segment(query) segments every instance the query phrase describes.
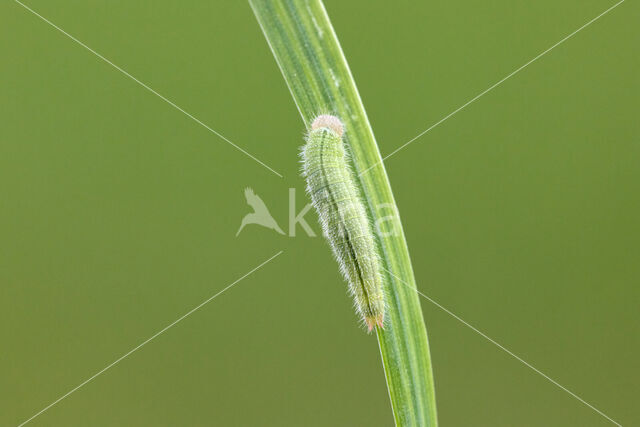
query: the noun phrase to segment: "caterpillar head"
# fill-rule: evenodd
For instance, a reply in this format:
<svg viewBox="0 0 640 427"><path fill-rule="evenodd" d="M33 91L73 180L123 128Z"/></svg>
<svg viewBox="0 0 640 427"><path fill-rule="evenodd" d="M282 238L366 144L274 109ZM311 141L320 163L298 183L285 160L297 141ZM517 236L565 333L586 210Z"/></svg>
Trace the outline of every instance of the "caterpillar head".
<svg viewBox="0 0 640 427"><path fill-rule="evenodd" d="M336 133L340 137L342 137L344 130L344 125L338 117L332 115L324 114L315 118L311 126L311 130L314 130L322 128L327 128L331 130Z"/></svg>

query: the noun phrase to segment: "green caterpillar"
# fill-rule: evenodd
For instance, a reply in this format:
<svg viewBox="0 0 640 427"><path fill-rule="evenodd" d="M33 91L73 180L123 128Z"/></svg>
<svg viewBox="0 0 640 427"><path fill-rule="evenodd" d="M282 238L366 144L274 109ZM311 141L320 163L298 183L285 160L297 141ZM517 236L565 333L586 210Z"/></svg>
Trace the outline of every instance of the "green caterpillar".
<svg viewBox="0 0 640 427"><path fill-rule="evenodd" d="M342 138L344 127L339 118L331 115L319 115L313 122L306 138L307 144L302 148L303 174L307 183L307 191L318 214L324 235L329 242L340 267L341 272L349 284L349 289L354 298L356 311L367 326L369 332L376 326L383 327L385 305L380 267L372 230L354 180L353 174L347 162L345 148Z"/></svg>

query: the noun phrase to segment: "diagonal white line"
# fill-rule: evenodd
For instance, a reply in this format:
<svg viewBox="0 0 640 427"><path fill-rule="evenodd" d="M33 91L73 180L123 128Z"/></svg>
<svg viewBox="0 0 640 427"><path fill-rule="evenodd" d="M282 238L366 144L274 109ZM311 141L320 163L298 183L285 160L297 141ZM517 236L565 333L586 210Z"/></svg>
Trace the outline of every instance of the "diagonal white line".
<svg viewBox="0 0 640 427"><path fill-rule="evenodd" d="M621 0L579 28L539 54L529 61L506 76L447 115L416 136L381 159L381 160L369 167L359 174L360 176L366 173L371 169L380 164L398 152L457 113L484 95L534 62L564 42L591 24L623 3L626 0Z"/></svg>
<svg viewBox="0 0 640 427"><path fill-rule="evenodd" d="M280 251L274 255L217 293L195 307L162 329L120 357L87 379L54 401L26 420L21 423L18 427L23 426L55 405L97 377L139 349L193 313L226 291L245 278L271 261L284 252Z"/></svg>
<svg viewBox="0 0 640 427"><path fill-rule="evenodd" d="M38 13L18 0L13 0L18 4L60 32L101 59L158 97L188 117L220 138L276 175L283 178L282 175L230 140L173 102L130 74L126 71L97 52Z"/></svg>
<svg viewBox="0 0 640 427"><path fill-rule="evenodd" d="M583 399L542 372L515 354L475 327L468 323L460 317L443 306L431 298L403 280L384 267L381 267L392 276L404 285L413 290L433 304L471 329L478 334L520 362L540 375L558 387L614 424L621 427L623 426L614 420L601 411L590 404Z"/></svg>

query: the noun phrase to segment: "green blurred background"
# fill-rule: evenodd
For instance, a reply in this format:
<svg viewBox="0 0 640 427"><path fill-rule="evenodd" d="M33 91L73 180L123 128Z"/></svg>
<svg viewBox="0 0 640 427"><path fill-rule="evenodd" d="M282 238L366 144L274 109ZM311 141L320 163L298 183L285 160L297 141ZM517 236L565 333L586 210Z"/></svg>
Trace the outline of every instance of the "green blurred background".
<svg viewBox="0 0 640 427"><path fill-rule="evenodd" d="M235 237L241 218L250 211L242 192L249 185L264 199L282 228L287 229L289 186L297 189L299 211L306 202L296 154L305 129L248 4L243 1L27 1L29 6L284 175L280 179L14 2L0 5L0 426L17 425L281 249L279 257L32 421L33 426L176 426L180 425L275 426L389 426L393 423L376 340L359 328L345 288L325 242L298 229L294 239L251 224ZM388 160L387 168L402 217L419 289L623 425L638 425L640 325L640 141L639 6L629 0ZM326 0L326 6L354 74L383 154L390 152L615 3L611 1L345 1ZM434 365L441 426L607 426L611 423L432 304L422 300ZM313 211L306 218L319 231Z"/></svg>

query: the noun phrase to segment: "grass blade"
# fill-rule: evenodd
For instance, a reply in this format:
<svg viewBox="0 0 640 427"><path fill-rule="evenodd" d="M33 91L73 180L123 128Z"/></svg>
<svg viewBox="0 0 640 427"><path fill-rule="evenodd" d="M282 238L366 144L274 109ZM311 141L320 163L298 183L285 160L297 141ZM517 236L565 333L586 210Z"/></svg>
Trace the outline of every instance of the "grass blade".
<svg viewBox="0 0 640 427"><path fill-rule="evenodd" d="M318 0L249 0L307 128L316 115L329 112L340 117L345 125L345 142L350 149L354 170L358 175L373 165L375 166L357 178L369 215L379 227L377 236L381 254L388 306L385 330L377 330L379 344L396 425L401 426L437 426L434 385L427 336L418 296L414 289L402 283L398 278L416 288L408 250L398 215L391 220L383 218L390 206L397 212L389 181L370 125L348 65L322 2Z"/></svg>

